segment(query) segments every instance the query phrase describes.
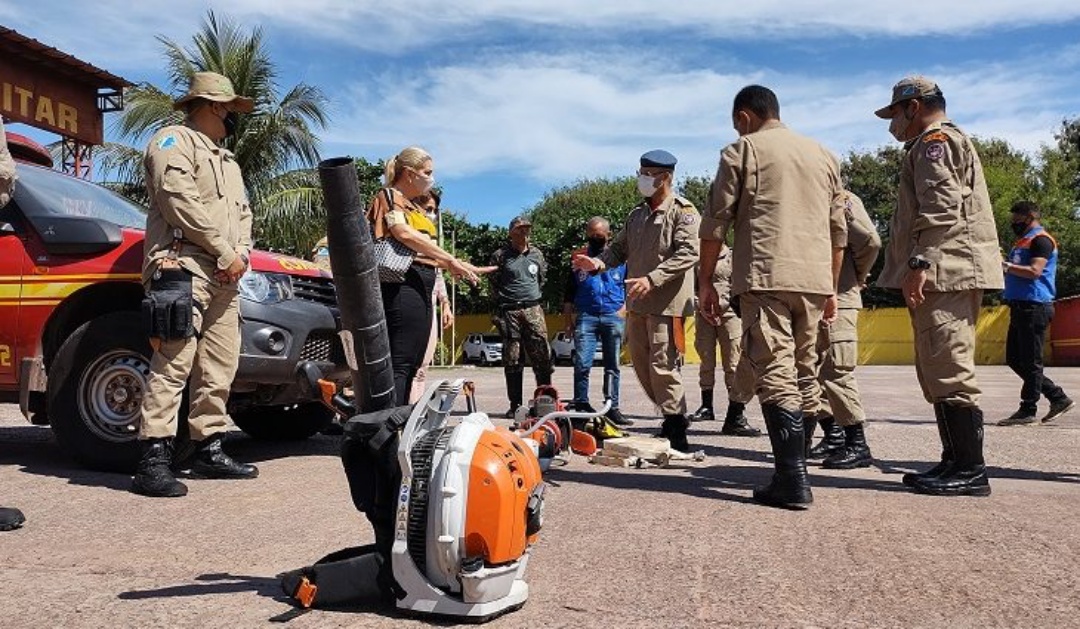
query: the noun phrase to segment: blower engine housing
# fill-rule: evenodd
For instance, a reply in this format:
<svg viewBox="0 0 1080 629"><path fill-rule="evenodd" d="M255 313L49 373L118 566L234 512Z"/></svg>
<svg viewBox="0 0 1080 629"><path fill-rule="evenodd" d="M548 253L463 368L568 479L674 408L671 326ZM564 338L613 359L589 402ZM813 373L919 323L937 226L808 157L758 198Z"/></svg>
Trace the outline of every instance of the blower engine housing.
<svg viewBox="0 0 1080 629"><path fill-rule="evenodd" d="M484 413L471 412L454 425L448 425L449 412L464 383L443 381L432 386L416 406L401 434L397 455L402 473L391 558L394 578L404 595L395 602L398 608L412 612L482 620L522 607L529 594L524 577L531 545L537 540L542 521L545 486L535 451L524 439L504 428L496 427Z"/></svg>

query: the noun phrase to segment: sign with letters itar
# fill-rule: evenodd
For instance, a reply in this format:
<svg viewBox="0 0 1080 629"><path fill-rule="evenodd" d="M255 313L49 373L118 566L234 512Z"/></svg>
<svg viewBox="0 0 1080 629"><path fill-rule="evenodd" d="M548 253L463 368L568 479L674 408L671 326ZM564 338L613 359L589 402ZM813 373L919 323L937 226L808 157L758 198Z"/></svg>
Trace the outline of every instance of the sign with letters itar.
<svg viewBox="0 0 1080 629"><path fill-rule="evenodd" d="M0 112L5 118L76 139L91 145L100 145L103 141L102 117L97 104L97 89L91 85L77 80L59 71L51 71L11 55L4 55L4 59L0 60Z"/></svg>

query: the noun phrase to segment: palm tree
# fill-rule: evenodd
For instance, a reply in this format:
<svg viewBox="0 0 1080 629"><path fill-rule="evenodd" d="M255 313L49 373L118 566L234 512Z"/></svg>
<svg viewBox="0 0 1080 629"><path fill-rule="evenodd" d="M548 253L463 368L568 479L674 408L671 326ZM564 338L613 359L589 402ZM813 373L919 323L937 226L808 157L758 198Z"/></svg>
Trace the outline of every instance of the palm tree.
<svg viewBox="0 0 1080 629"><path fill-rule="evenodd" d="M118 135L135 147L109 143L97 154L107 184L136 200L145 202L141 151L152 134L163 127L181 122L184 114L173 110L174 94L184 93L194 72L214 71L230 78L237 93L255 99L255 111L240 118L236 134L226 140L225 147L233 151L240 166L255 215L256 238L261 247L293 253L305 253L325 228L321 197L310 169L319 162L318 139L313 130L327 127L326 99L318 87L298 83L280 96L275 67L265 48L261 28L245 32L229 19L219 19L211 10L188 48L162 36L157 37L163 46L171 93L145 82L126 91L126 108L114 127Z"/></svg>

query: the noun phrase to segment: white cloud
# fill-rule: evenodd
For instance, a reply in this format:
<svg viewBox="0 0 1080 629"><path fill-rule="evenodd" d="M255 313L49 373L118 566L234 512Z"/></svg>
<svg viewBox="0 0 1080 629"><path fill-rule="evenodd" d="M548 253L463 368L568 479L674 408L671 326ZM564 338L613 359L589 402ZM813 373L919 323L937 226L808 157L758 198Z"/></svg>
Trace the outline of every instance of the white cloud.
<svg viewBox="0 0 1080 629"><path fill-rule="evenodd" d="M887 102L892 85L901 75L875 72L827 76L809 70L799 73L762 70L734 74L705 68L686 68L674 71L651 58L622 49L591 53L478 58L467 63L429 67L406 82L387 76L352 86L346 99L352 109L339 116L326 139L333 144L352 144L364 152L387 157L408 144L422 144L434 154L441 176L464 177L508 169L545 183L559 183L590 176L630 174L641 152L662 146L679 156L682 174L708 174L714 171L719 149L736 137L730 125L731 99L740 87L757 81L774 88L781 100L783 119L794 129L817 138L839 154L890 143L886 124L871 113ZM1063 56L1052 64L1042 57L958 68L929 68L925 71L943 86L954 119L970 132L987 137L1000 137L1025 150L1036 150L1040 143L1051 141L1052 129L1066 111L1080 107L1074 83L1062 84L1058 77L1075 75L1080 63Z"/></svg>
<svg viewBox="0 0 1080 629"><path fill-rule="evenodd" d="M130 71L157 67L161 59L155 35L186 39L209 8L248 24L280 29L314 41L337 41L362 50L386 53L423 49L446 42L468 45L517 34L523 39L539 36L580 42L646 39L667 36L674 28L689 31L697 39L727 40L812 39L843 35L859 39L884 36L900 38L926 34L959 36L995 28L1010 28L1038 24L1057 24L1080 17L1080 4L1072 0L958 0L936 4L930 9L918 2L880 4L863 0L762 0L737 4L702 0L659 3L655 0L427 0L388 3L383 0L181 0L99 0L92 2L71 2L67 0L0 0L1 23L101 66Z"/></svg>

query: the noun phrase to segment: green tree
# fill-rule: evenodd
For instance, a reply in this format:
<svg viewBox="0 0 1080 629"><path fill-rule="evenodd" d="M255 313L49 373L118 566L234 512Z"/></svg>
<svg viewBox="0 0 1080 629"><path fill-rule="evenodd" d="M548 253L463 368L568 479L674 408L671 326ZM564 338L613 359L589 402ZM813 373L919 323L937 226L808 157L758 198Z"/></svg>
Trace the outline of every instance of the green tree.
<svg viewBox="0 0 1080 629"><path fill-rule="evenodd" d="M168 92L146 82L131 88L126 93L126 107L116 124L116 132L130 144L141 148L156 130L182 121L183 114L173 110L174 95L184 93L194 72L211 70L231 79L237 93L255 99L255 111L240 117L236 134L225 141L225 146L236 155L255 214L255 237L261 247L293 253L303 253L321 207L313 167L319 162L318 141L314 131L327 126L326 99L319 88L300 83L282 91L277 82L277 70L266 49L262 30L256 27L246 32L230 19L219 19L211 10L188 47L161 35L157 39L162 43L169 81ZM145 203L142 178L142 150L122 145L110 145L98 154L109 184Z"/></svg>
<svg viewBox="0 0 1080 629"><path fill-rule="evenodd" d="M472 224L462 215L451 210L443 209L442 216L443 247L455 256L481 266L486 265L492 254L506 243L508 234L507 228L502 226L494 226L488 223ZM475 286L463 281L457 283L455 312L459 314L479 314L492 312L494 304L491 294L491 286L487 280L483 279Z"/></svg>
<svg viewBox="0 0 1080 629"><path fill-rule="evenodd" d="M897 203L899 176L904 153L900 147L886 146L872 151L848 154L842 162L842 176L848 189L860 198L883 240L887 244L889 224ZM904 306L903 301L896 292L876 287L874 283L884 263L884 253L877 258L868 280L868 288L863 291L864 304L870 307L889 307Z"/></svg>
<svg viewBox="0 0 1080 629"><path fill-rule="evenodd" d="M561 309L565 281L570 272L570 254L585 244L584 231L587 221L594 216L602 216L610 221L613 233L620 229L631 209L640 202L641 198L636 188L636 179L632 177L622 177L612 179L604 178L585 180L549 191L528 213L533 223L533 240L542 250L548 263L547 281L543 289L543 300L545 311L558 313Z"/></svg>

